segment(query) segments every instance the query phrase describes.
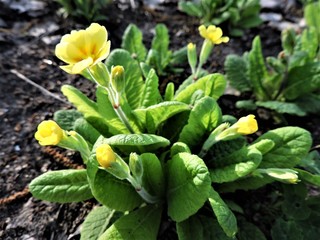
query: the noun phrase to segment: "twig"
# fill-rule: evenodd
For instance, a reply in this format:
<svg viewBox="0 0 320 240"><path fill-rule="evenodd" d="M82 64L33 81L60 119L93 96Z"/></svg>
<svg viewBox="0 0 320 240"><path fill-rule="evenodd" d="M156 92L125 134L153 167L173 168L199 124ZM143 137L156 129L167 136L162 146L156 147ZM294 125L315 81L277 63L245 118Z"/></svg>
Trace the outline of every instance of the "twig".
<svg viewBox="0 0 320 240"><path fill-rule="evenodd" d="M39 85L34 82L22 74L17 71L18 70L12 69L9 71L14 74L21 79L32 85L40 90L43 94L48 95L68 105L72 105L69 102L61 98L57 95L52 93L46 89Z"/></svg>
<svg viewBox="0 0 320 240"><path fill-rule="evenodd" d="M12 202L25 197L29 195L30 193L29 189L30 188L26 187L22 190L23 191L17 192L13 194L8 197L1 198L0 201L0 206L3 205L8 204Z"/></svg>

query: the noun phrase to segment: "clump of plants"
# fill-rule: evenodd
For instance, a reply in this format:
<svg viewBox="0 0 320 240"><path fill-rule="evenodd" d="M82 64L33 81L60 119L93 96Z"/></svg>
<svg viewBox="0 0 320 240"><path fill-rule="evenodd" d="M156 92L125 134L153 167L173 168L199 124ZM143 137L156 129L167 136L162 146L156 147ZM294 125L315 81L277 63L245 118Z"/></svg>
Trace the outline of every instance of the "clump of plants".
<svg viewBox="0 0 320 240"><path fill-rule="evenodd" d="M189 15L194 16L200 18L202 23L206 25L214 24L215 25L219 25L223 23L227 23L229 34L233 36L241 36L244 34L244 30L260 25L262 21L259 16L260 10L260 0L202 0L198 1L194 0L192 1L179 1L179 9Z"/></svg>
<svg viewBox="0 0 320 240"><path fill-rule="evenodd" d="M170 39L169 34L167 27L163 24L157 24L155 28L155 34L152 40L151 47L148 51L143 42L143 36L141 31L135 24L130 24L126 29L124 33L122 41L121 48L128 51L134 59L136 59L142 68L148 68L149 71L152 67L156 72L159 77L171 73L178 73L184 70L178 67L176 67L187 61L187 51L186 46L176 51L169 50Z"/></svg>
<svg viewBox="0 0 320 240"><path fill-rule="evenodd" d="M102 14L102 10L112 3L112 0L56 0L62 7L62 11L64 15L69 16L80 19L83 18L87 20L89 22L94 21L105 20L106 16Z"/></svg>
<svg viewBox="0 0 320 240"><path fill-rule="evenodd" d="M248 141L245 135L254 134L258 131L258 124L254 115L244 116L238 119L233 116L223 115L217 101L226 88L226 81L223 75L218 73L210 74L200 70L201 76L196 74L211 52L214 45L229 41L222 34L221 29L214 26L200 27L200 33L204 38L202 49L198 58L194 45L189 45L188 50L189 61L193 74L176 92L172 83L168 85L163 96L158 90L159 80L154 68L142 68L129 51L122 49L117 49L110 52L110 43L105 27L93 23L86 30L73 31L62 38L55 51L58 58L67 63L62 69L71 74L81 74L90 80L96 87L96 101L91 100L75 87L67 85L62 87L62 92L77 110L62 110L56 113L53 120L44 121L39 124L35 137L41 145L54 145L64 148L79 151L86 167L81 170L59 170L47 172L33 180L29 186L34 197L44 200L62 203L84 201L93 197L100 203L87 217L82 226L80 239L161 239L160 228L165 229L167 224L175 230L179 239L266 239L263 232L246 214L246 210L239 200L238 190L254 190L276 181L280 186L312 184L319 187L319 172L314 170L313 161L308 154L312 144L310 132L298 127L285 127L272 130L255 137L254 141ZM284 190L284 194L277 192L280 200L285 196L281 216L272 229L275 235L280 231L290 232L292 222L286 223L300 214L292 215L290 207L292 196L287 197L287 192L294 195L294 192ZM317 202L298 191L301 209L310 208L309 215L305 215L293 223L304 229L302 220L309 219L312 227L316 228L318 223L311 220L319 206Z"/></svg>
<svg viewBox="0 0 320 240"><path fill-rule="evenodd" d="M313 27L304 30L301 34L297 34L294 30L290 29L282 32L282 43L283 51L280 52L277 57L270 57L264 58L262 52L262 47L260 39L258 35L253 41L251 50L243 54L243 56L231 55L227 56L225 63L226 76L232 86L241 92L246 92L248 91L253 93L253 99L237 102L237 106L241 108L254 109L257 107L262 107L270 109L280 114L288 114L304 116L310 113L319 113L320 100L319 96L320 82L319 41L318 43L317 33Z"/></svg>

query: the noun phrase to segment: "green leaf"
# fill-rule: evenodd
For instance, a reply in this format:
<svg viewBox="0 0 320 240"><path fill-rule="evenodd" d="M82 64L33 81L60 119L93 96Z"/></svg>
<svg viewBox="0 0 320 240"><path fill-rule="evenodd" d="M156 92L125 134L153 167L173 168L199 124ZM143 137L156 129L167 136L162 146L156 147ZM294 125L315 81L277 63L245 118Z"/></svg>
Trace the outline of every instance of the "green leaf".
<svg viewBox="0 0 320 240"><path fill-rule="evenodd" d="M55 112L53 118L61 128L68 131L73 130L74 130L74 124L77 119L83 117L83 114L76 110L72 109L68 110L59 110Z"/></svg>
<svg viewBox="0 0 320 240"><path fill-rule="evenodd" d="M246 73L247 73L247 63L244 58L236 55L231 54L226 57L226 59L224 65L226 73L226 77L229 82L230 82L231 86L235 88L241 92L248 91L252 89L250 81Z"/></svg>
<svg viewBox="0 0 320 240"><path fill-rule="evenodd" d="M163 147L169 146L170 145L170 141L163 137L151 134L120 134L107 138L102 138L100 139L101 143L106 143L121 150L122 151L128 154L132 152L142 153L147 152L151 152Z"/></svg>
<svg viewBox="0 0 320 240"><path fill-rule="evenodd" d="M265 91L263 83L267 76L267 71L264 60L262 52L261 41L259 36L258 36L254 38L252 45L252 49L249 54L248 58L249 62L248 67L248 78L250 79L253 90L258 100L261 100L270 99L267 92Z"/></svg>
<svg viewBox="0 0 320 240"><path fill-rule="evenodd" d="M74 130L80 134L85 139L93 145L96 141L100 135L100 133L87 121L83 118L79 118L75 121L74 126Z"/></svg>
<svg viewBox="0 0 320 240"><path fill-rule="evenodd" d="M179 153L167 162L168 175L167 180L168 184L167 189L168 214L174 221L181 222L197 212L204 204L208 197L211 186L211 181L208 170L204 162L198 156L187 153Z"/></svg>
<svg viewBox="0 0 320 240"><path fill-rule="evenodd" d="M159 86L159 80L154 69L151 69L149 72L145 81L145 86L141 100L141 102L139 105L144 108L145 107L147 107L158 104L161 100L161 96L158 88Z"/></svg>
<svg viewBox="0 0 320 240"><path fill-rule="evenodd" d="M34 197L43 200L61 203L78 202L83 201L89 199L93 197L88 183L86 170L59 170L47 172L39 176L33 180L29 185L30 191Z"/></svg>
<svg viewBox="0 0 320 240"><path fill-rule="evenodd" d="M300 108L309 113L311 113L318 114L316 113L320 112L320 95L316 94L309 94L302 96L297 99L295 99L295 102Z"/></svg>
<svg viewBox="0 0 320 240"><path fill-rule="evenodd" d="M106 65L110 71L112 66L120 65L124 67L125 71L125 78L126 84L125 91L125 95L131 109L135 109L139 107L141 100L144 88L144 81L143 81L139 65L139 63L133 59L128 51L120 49L116 49L111 52L106 61Z"/></svg>
<svg viewBox="0 0 320 240"><path fill-rule="evenodd" d="M280 218L278 219L277 219L274 225L271 230L272 239L275 240L302 240L304 239L303 235L304 235L302 230L300 226L294 221L291 220L287 221L286 221L281 218Z"/></svg>
<svg viewBox="0 0 320 240"><path fill-rule="evenodd" d="M290 168L296 166L301 160L307 154L310 149L312 143L312 139L310 134L307 130L297 127L284 127L269 131L258 138L254 143L258 142L265 139L271 139L275 144L273 148L265 154L264 153L263 158L259 168Z"/></svg>
<svg viewBox="0 0 320 240"><path fill-rule="evenodd" d="M147 51L143 43L143 38L142 33L139 28L135 25L133 24L129 24L124 33L122 40L121 48L127 50L131 55L135 55L137 60L140 62L144 61L146 57Z"/></svg>
<svg viewBox="0 0 320 240"><path fill-rule="evenodd" d="M319 45L317 33L316 28L312 27L306 29L302 32L301 39L301 50L308 52L309 58L312 62L316 56L318 49ZM320 9L320 4L319 6L319 11ZM320 21L320 18L319 19ZM320 28L320 25L319 26Z"/></svg>
<svg viewBox="0 0 320 240"><path fill-rule="evenodd" d="M171 51L167 50L169 49L169 36L167 27L163 24L157 24L155 30L155 35L152 41L151 48L156 51L159 55L160 61L161 70L165 68L168 64L170 62L170 58L172 54Z"/></svg>
<svg viewBox="0 0 320 240"><path fill-rule="evenodd" d="M97 100L98 110L105 123L107 126L109 132L113 135L121 133L129 133L129 131L125 125L120 119L114 109L109 99L107 91L101 87L98 87L96 92L96 96ZM133 130L138 133L140 131L138 127L132 119L132 116L130 107L126 104L122 104L123 111L124 111ZM97 128L100 132L104 131L104 129L98 128ZM91 121L92 124L95 124L94 121ZM125 103L125 101L122 102Z"/></svg>
<svg viewBox="0 0 320 240"><path fill-rule="evenodd" d="M307 114L304 110L304 109L300 107L295 103L290 102L272 101L257 101L256 104L257 106L262 107L273 110L279 113L284 113L301 116L305 116Z"/></svg>
<svg viewBox="0 0 320 240"><path fill-rule="evenodd" d="M236 102L236 107L242 109L253 111L257 109L257 107L256 103L252 100L240 100Z"/></svg>
<svg viewBox="0 0 320 240"><path fill-rule="evenodd" d="M230 165L220 168L210 169L210 174L212 182L220 183L227 182L231 182L236 180L249 174L256 169L259 165L261 161L262 157L261 153L258 150L254 149L250 149L249 152L246 148L247 151L237 151L238 154L233 154L233 156L238 158L240 158L245 160L242 162Z"/></svg>
<svg viewBox="0 0 320 240"><path fill-rule="evenodd" d="M177 225L177 231L179 238L179 240L193 240L195 239L200 240L204 240L203 235L203 227L201 223L201 222L196 215L194 216L192 216L186 220L182 222L179 222L175 225Z"/></svg>
<svg viewBox="0 0 320 240"><path fill-rule="evenodd" d="M133 111L133 113L142 124L142 125L146 127L148 132L151 133L155 133L159 126L163 123L168 119L177 114L185 111L189 111L190 109L189 105L180 102L174 101L169 101L165 102L162 102L156 105L151 106L145 109L137 109Z"/></svg>
<svg viewBox="0 0 320 240"><path fill-rule="evenodd" d="M237 239L240 240L251 240L255 239L260 240L267 240L267 239L259 228L253 224L249 222L248 222L243 218L237 218L238 222L239 230L237 234Z"/></svg>
<svg viewBox="0 0 320 240"><path fill-rule="evenodd" d="M225 90L226 86L226 81L223 75L218 73L214 73L216 74L211 74L204 76L188 86L177 94L175 98L176 101L184 102L185 103L190 104L191 99L194 92L198 90L202 90L205 94L205 96L209 96L215 99L216 100L221 96L222 96Z"/></svg>
<svg viewBox="0 0 320 240"><path fill-rule="evenodd" d="M200 5L192 2L188 2L180 1L178 3L178 7L180 11L187 13L188 15L197 17L202 18L203 14L203 11Z"/></svg>
<svg viewBox="0 0 320 240"><path fill-rule="evenodd" d="M296 99L296 98L320 89L320 62L312 62L302 66L294 67L288 74L288 78L287 87L284 91L284 95L287 99L291 100Z"/></svg>
<svg viewBox="0 0 320 240"><path fill-rule="evenodd" d="M157 237L159 227L161 218L162 208L158 207L155 205L149 205L138 209L122 217L118 220L110 227L106 230L102 236L100 236L99 240L126 240L133 239L131 240L137 239L135 240L144 239L156 239Z"/></svg>
<svg viewBox="0 0 320 240"><path fill-rule="evenodd" d="M224 201L222 200L220 196L216 191L211 188L209 198L209 202L218 221L220 225L226 234L226 235L230 237L234 237L238 230L236 217L235 216Z"/></svg>
<svg viewBox="0 0 320 240"><path fill-rule="evenodd" d="M90 186L92 193L96 200L105 206L111 209L122 212L129 211L137 207L144 202L135 190L133 186L126 180L120 180L114 177L114 176L103 170L98 168L98 164L95 158L90 158L87 164L88 178Z"/></svg>
<svg viewBox="0 0 320 240"><path fill-rule="evenodd" d="M316 174L313 174L307 171L300 169L296 168L293 170L296 170L299 174L299 179L303 180L302 181L319 187L320 185L320 175Z"/></svg>
<svg viewBox="0 0 320 240"><path fill-rule="evenodd" d="M173 83L171 82L167 84L165 91L164 97L164 101L172 101L174 97L174 88L175 88Z"/></svg>
<svg viewBox="0 0 320 240"><path fill-rule="evenodd" d="M320 8L320 3L317 1L313 2L309 2L306 6L305 4L304 13L304 17L308 26L311 27L315 27L316 30L318 35L318 39L320 40L320 25L319 27L320 18L319 14Z"/></svg>
<svg viewBox="0 0 320 240"><path fill-rule="evenodd" d="M114 210L109 209L103 206L99 206L99 207L94 208L88 215L83 223L81 227L81 240L94 240L98 239L99 235L100 237L109 225L114 213Z"/></svg>
<svg viewBox="0 0 320 240"><path fill-rule="evenodd" d="M222 113L221 115L221 110L219 106L213 98L209 97L204 97L196 102L195 106L190 113L187 126L186 124L181 132L179 137L179 141L184 142L191 148L199 144L206 134L209 134L221 121Z"/></svg>
<svg viewBox="0 0 320 240"><path fill-rule="evenodd" d="M161 163L155 154L147 153L145 153L140 156L142 160L143 169L143 173L142 184L152 196L157 196L161 198L164 196L165 188L165 184L164 175Z"/></svg>

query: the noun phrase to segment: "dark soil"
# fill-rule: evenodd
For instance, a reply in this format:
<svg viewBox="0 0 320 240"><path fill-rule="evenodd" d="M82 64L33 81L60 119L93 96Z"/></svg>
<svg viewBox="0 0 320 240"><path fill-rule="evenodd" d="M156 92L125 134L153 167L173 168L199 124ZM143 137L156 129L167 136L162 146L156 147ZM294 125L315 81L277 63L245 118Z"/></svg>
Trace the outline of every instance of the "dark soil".
<svg viewBox="0 0 320 240"><path fill-rule="evenodd" d="M34 199L28 191L27 187L31 180L45 172L58 169L73 168L79 166L79 158L77 154L56 148L40 147L33 136L37 126L43 119L52 119L54 111L72 107L68 104L44 93L23 79L27 78L64 100L59 88L64 84L70 84L77 87L92 97L93 84L79 76L69 75L59 69L60 61L54 56L54 47L60 40L61 36L73 29L86 28L89 23L63 18L57 14L58 6L54 1L41 1L44 5L40 10L28 9L24 11L10 7L11 1L0 0L0 140L0 239L79 239L79 228L85 217L96 203L92 200L81 203L63 204L51 203ZM165 23L170 31L172 49L177 49L186 45L191 41L200 44L201 40L197 31L199 24L198 20L183 14L177 10L177 1L166 1L156 8L141 5L136 9L132 10L129 5L121 4L113 4L106 13L107 19L101 23L108 29L113 49L120 46L122 34L129 23L135 23L143 32L146 45L150 45L156 23ZM228 44L216 46L212 57L206 67L211 72L223 72L223 63L226 55L232 53L241 54L250 48L253 37L257 35L261 36L266 56L276 55L280 50L280 32L265 23L259 27L250 30L241 38L233 38ZM290 124L302 126L311 131L315 140L315 144L319 144L319 118L289 118ZM239 118L242 112L235 108L234 104L238 97L231 95L226 95L221 98L220 103L225 114L233 114ZM266 129L274 128L270 119L260 114L259 118ZM178 85L183 79L171 75L169 79ZM22 8L27 6L27 1L16 1ZM167 82L168 78L161 81Z"/></svg>

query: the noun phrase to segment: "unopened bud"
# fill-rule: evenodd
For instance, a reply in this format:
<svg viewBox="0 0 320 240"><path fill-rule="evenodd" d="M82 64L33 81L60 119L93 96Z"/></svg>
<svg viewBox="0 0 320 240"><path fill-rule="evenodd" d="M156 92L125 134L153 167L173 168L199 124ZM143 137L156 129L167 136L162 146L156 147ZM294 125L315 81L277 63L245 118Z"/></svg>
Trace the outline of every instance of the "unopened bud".
<svg viewBox="0 0 320 240"><path fill-rule="evenodd" d="M125 74L123 66L118 66L112 67L111 74L111 82L114 89L116 91L119 93L123 91L125 88Z"/></svg>
<svg viewBox="0 0 320 240"><path fill-rule="evenodd" d="M193 72L194 72L194 71L196 67L197 62L197 58L196 45L192 43L189 43L187 47L188 61L191 68Z"/></svg>
<svg viewBox="0 0 320 240"><path fill-rule="evenodd" d="M101 144L103 145L98 146L96 150L96 158L100 165L105 168L109 168L113 162L116 162L116 156L114 152L110 146L111 145L105 144Z"/></svg>

